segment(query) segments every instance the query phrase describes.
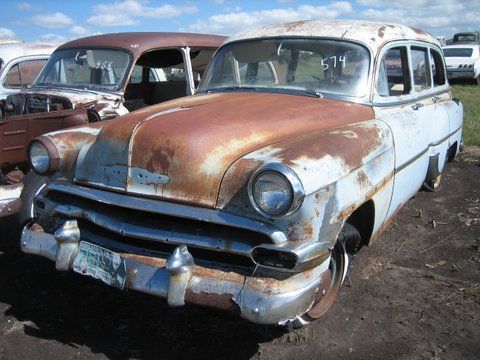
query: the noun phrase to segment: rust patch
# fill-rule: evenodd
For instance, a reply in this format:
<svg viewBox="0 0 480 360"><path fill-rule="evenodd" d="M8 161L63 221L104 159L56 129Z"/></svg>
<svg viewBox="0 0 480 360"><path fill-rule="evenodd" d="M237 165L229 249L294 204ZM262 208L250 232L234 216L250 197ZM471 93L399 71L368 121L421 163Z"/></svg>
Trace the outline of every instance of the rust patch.
<svg viewBox="0 0 480 360"><path fill-rule="evenodd" d="M185 295L185 301L189 303L200 305L204 305L218 309L231 312L237 315L240 314L240 309L237 304L233 300L232 295L228 294L219 294L202 292L200 293L196 293L189 289L187 289Z"/></svg>
<svg viewBox="0 0 480 360"><path fill-rule="evenodd" d="M364 188L370 187L371 185L369 178L363 170L359 170L357 174L357 181L360 186Z"/></svg>

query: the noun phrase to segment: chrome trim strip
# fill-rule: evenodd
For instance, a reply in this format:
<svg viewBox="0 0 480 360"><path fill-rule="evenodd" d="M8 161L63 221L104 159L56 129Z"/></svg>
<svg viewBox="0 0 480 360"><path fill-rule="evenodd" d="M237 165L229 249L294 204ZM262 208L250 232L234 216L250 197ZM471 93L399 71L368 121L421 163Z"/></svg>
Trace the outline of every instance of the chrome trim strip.
<svg viewBox="0 0 480 360"><path fill-rule="evenodd" d="M410 103L414 103L417 101L426 99L437 95L441 95L449 92L450 91L450 87L446 88L443 88L437 91L433 92L428 92L428 94L427 94L416 96L409 97L408 99L388 102L372 102L371 106L382 107L389 107L398 106Z"/></svg>
<svg viewBox="0 0 480 360"><path fill-rule="evenodd" d="M270 224L244 217L217 210L181 204L173 203L155 199L151 199L101 190L93 188L76 185L67 182L58 181L50 183L46 189L46 191L53 190L85 198L105 204L136 210L207 222L239 228L260 233L270 237L273 243L279 244L287 241L288 239L284 233Z"/></svg>
<svg viewBox="0 0 480 360"><path fill-rule="evenodd" d="M424 149L406 162L398 167L399 168L395 168L395 174L399 172L409 165L417 160L429 150L431 146L436 146L442 143L447 140L452 136L462 129L462 126L456 129L456 130L445 136L439 140L431 143Z"/></svg>

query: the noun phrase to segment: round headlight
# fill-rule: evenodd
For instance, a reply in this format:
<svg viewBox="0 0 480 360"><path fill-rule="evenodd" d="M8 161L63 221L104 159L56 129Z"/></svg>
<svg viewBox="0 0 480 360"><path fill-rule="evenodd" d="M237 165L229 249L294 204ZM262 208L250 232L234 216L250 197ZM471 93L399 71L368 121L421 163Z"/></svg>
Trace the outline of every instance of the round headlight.
<svg viewBox="0 0 480 360"><path fill-rule="evenodd" d="M50 164L51 162L50 155L47 148L42 143L38 141L33 141L29 148L29 157L30 163L32 167L37 173L42 174L46 174L50 169Z"/></svg>
<svg viewBox="0 0 480 360"><path fill-rule="evenodd" d="M280 163L270 163L263 166L253 174L249 182L248 189L250 200L254 208L262 215L271 218L275 218L289 215L296 211L303 202L304 194L304 190L301 181L293 170L287 166Z"/></svg>
<svg viewBox="0 0 480 360"><path fill-rule="evenodd" d="M253 184L253 197L256 204L261 210L270 215L280 215L286 213L292 204L293 195L291 186L287 179L281 174L269 171L267 171L257 176Z"/></svg>

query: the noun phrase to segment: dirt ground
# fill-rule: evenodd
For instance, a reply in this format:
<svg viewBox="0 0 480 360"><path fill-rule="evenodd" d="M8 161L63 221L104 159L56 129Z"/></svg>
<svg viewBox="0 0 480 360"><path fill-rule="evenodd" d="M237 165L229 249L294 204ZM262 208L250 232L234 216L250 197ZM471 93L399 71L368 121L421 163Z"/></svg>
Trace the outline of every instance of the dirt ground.
<svg viewBox="0 0 480 360"><path fill-rule="evenodd" d="M449 164L443 178L443 189L436 193L420 192L400 211L396 220L371 247L362 249L351 268L349 279L329 313L314 324L291 332L276 328L255 325L229 315L198 307L169 308L163 300L133 292L124 293L91 280L69 273L57 273L50 261L20 253L18 246L18 229L9 221L0 226L0 359L98 359L230 358L293 359L304 358L327 359L480 359L480 195L480 152L477 147L462 155L463 160Z"/></svg>

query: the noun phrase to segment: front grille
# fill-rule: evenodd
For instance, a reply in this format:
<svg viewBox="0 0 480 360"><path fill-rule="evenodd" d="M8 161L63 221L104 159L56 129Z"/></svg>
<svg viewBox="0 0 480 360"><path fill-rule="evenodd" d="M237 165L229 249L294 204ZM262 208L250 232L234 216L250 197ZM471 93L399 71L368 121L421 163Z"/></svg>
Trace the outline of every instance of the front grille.
<svg viewBox="0 0 480 360"><path fill-rule="evenodd" d="M267 235L257 232L226 225L162 214L147 211L128 208L126 204L112 205L51 189L45 197L56 205L68 205L77 207L83 210L85 214L94 214L78 222L82 232L82 239L84 234L88 234L93 243L95 239L112 240L111 246L116 244L124 249L117 249L123 251L133 248L165 254L171 254L174 248L182 243L187 245L194 258L251 268L254 264L250 257L250 249L257 245L264 243L271 243L271 239ZM241 251L237 250L240 243Z"/></svg>

